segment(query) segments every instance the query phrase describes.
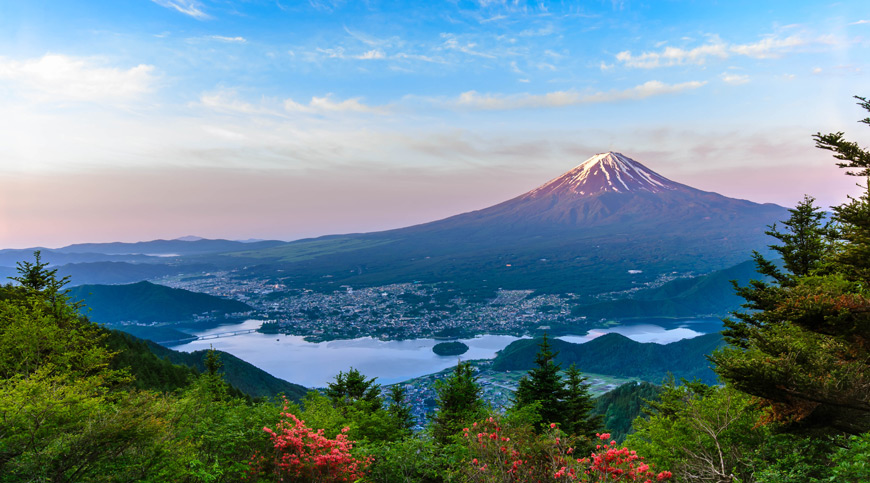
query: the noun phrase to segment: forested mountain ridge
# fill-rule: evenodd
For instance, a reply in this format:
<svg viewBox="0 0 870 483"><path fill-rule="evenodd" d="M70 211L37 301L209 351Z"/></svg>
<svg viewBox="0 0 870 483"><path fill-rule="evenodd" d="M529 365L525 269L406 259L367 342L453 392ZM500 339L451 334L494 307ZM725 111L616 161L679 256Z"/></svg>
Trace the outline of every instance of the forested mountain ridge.
<svg viewBox="0 0 870 483"><path fill-rule="evenodd" d="M717 333L703 335L666 344L636 342L620 334L608 333L581 344L571 343L557 339L550 340L550 344L556 356L555 361L565 367L574 364L583 372L638 378L658 384L671 375L676 378L697 379L710 384L716 384L716 376L705 357L724 344L722 336ZM540 339L521 339L512 343L498 353L492 364L492 369L497 371L524 370L532 368Z"/></svg>
<svg viewBox="0 0 870 483"><path fill-rule="evenodd" d="M84 314L97 323L139 322L138 323L190 321L203 314L221 315L251 311L252 307L242 302L187 290L174 288L143 281L137 283L122 285L82 285L71 288L69 294L73 299L83 301L88 311Z"/></svg>

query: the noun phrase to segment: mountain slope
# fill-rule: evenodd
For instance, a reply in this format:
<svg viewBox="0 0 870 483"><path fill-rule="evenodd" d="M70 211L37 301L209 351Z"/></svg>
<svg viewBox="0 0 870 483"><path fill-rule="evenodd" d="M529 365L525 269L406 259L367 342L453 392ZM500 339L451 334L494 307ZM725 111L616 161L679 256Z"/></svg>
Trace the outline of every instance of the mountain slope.
<svg viewBox="0 0 870 483"><path fill-rule="evenodd" d="M124 285L83 285L71 288L69 294L73 300L83 300L88 310L85 314L92 320L98 323L115 323L129 321L136 321L140 323L161 322L176 322L193 320L194 315L210 312L219 315L230 313L251 311L251 307L241 302L216 297L206 294L171 288L146 282Z"/></svg>
<svg viewBox="0 0 870 483"><path fill-rule="evenodd" d="M300 401L309 390L303 386L292 383L276 377L233 355L222 351L215 351L219 354L222 367L220 372L224 374L225 380L235 388L253 397L274 397L282 393L293 401ZM204 350L196 351L190 353L172 350L154 343L146 342L149 348L154 354L175 364L179 364L194 368L201 373L205 371L205 361L208 351Z"/></svg>
<svg viewBox="0 0 870 483"><path fill-rule="evenodd" d="M244 242L219 239L205 239L194 237L186 237L181 239L167 240L155 240L143 242L127 243L120 242L102 243L90 243L76 244L56 249L54 251L67 254L80 253L92 253L122 255L133 254L166 256L171 255L176 256L219 253L249 249L261 249L286 243L281 241L272 240L249 242Z"/></svg>
<svg viewBox="0 0 870 483"><path fill-rule="evenodd" d="M593 318L623 319L632 318L681 317L691 317L701 315L711 315L724 316L731 312L739 309L745 300L736 294L731 281L735 280L739 285L744 286L751 280L765 278L756 272L756 263L750 260L728 268L697 277L676 279L656 288L641 291L629 298L576 306L572 310L572 315Z"/></svg>
<svg viewBox="0 0 870 483"><path fill-rule="evenodd" d="M553 292L597 293L628 288L672 271L713 271L742 262L752 249L766 251L765 227L787 215L785 208L729 198L675 183L619 153L606 153L594 156L576 168L530 192L491 207L424 224L382 232L334 236L296 242L259 251L246 251L235 254L262 261L261 265L249 268L247 273L273 276L286 282L330 290L344 284L369 286L417 280L425 282L453 281L460 288L531 288Z"/></svg>

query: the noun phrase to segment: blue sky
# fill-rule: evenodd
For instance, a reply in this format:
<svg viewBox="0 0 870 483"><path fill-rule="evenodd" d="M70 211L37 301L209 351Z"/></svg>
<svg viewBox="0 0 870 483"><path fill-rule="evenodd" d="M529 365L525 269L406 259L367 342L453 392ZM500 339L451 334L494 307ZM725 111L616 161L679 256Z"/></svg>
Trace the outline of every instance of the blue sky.
<svg viewBox="0 0 870 483"><path fill-rule="evenodd" d="M811 133L843 130L856 139L868 139L855 120L862 116L850 96L869 95L870 7L865 1L833 2L505 2L488 0L461 2L157 0L54 2L0 0L0 247L67 244L82 241L138 240L194 234L207 237L283 239L405 226L487 206L527 191L601 151L618 150L672 179L729 196L790 205L809 192L826 205L840 203L854 187L812 143Z"/></svg>

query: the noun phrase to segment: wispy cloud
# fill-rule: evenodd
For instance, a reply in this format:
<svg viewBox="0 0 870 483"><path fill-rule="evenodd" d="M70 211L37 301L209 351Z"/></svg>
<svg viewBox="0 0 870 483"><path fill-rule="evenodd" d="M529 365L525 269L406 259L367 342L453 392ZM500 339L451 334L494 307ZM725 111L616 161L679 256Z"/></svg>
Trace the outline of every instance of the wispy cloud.
<svg viewBox="0 0 870 483"><path fill-rule="evenodd" d="M792 48L806 44L808 41L798 36L791 36L784 38L767 37L758 42L747 44L732 45L730 49L734 54L757 58L770 58L777 57L782 53L786 52Z"/></svg>
<svg viewBox="0 0 870 483"><path fill-rule="evenodd" d="M724 83L733 85L737 85L744 84L748 83L750 79L748 75L742 75L730 73L724 73L720 76Z"/></svg>
<svg viewBox="0 0 870 483"><path fill-rule="evenodd" d="M867 20L863 19L853 22L849 23L849 25L857 25L870 24L870 20Z"/></svg>
<svg viewBox="0 0 870 483"><path fill-rule="evenodd" d="M232 89L223 89L205 93L200 96L199 105L215 111L226 113L235 113L249 115L264 115L281 116L285 114L278 109L265 105L255 105L249 102L239 99L236 91Z"/></svg>
<svg viewBox="0 0 870 483"><path fill-rule="evenodd" d="M217 35L213 35L208 38L218 41L232 43L246 43L248 40L243 37L239 36L233 37Z"/></svg>
<svg viewBox="0 0 870 483"><path fill-rule="evenodd" d="M382 49L373 49L357 54L352 54L346 53L345 47L336 47L334 48L315 48L316 52L328 58L335 59L377 60L388 58ZM314 55L315 56L309 56L312 60L316 60L318 56Z"/></svg>
<svg viewBox="0 0 870 483"><path fill-rule="evenodd" d="M121 102L128 101L152 90L155 81L154 66L143 64L127 69L105 66L93 59L74 57L56 54L47 54L40 58L20 61L7 59L0 57L0 81L12 84L23 95L40 101L51 102Z"/></svg>
<svg viewBox="0 0 870 483"><path fill-rule="evenodd" d="M248 116L264 116L286 118L292 113L299 113L320 115L331 113L348 113L387 114L390 109L385 106L373 106L363 103L360 97L343 100L336 100L331 93L321 97L314 96L308 103L297 102L290 98L282 100L273 98L262 98L256 103L240 98L236 89L221 89L204 93L200 97L199 102L194 104L219 112L229 114L238 114Z"/></svg>
<svg viewBox="0 0 870 483"><path fill-rule="evenodd" d="M361 102L361 98L353 98L340 101L335 100L330 93L323 97L313 97L308 104L302 104L288 98L284 102L284 109L289 112L298 112L315 114L347 112L354 113L381 114L386 114L389 110L383 106L373 106L367 105Z"/></svg>
<svg viewBox="0 0 870 483"><path fill-rule="evenodd" d="M345 58L344 52L344 48L340 47L335 48L316 48L316 51L320 53L325 55L330 58Z"/></svg>
<svg viewBox="0 0 870 483"><path fill-rule="evenodd" d="M469 55L487 58L496 58L496 56L490 53L481 51L477 49L477 44L473 42L461 42L454 34L442 33L441 36L444 41L442 47L447 50L452 50L461 52Z"/></svg>
<svg viewBox="0 0 870 483"><path fill-rule="evenodd" d="M211 17L203 11L202 3L197 0L151 0L155 3L166 8L173 9L179 12L197 19L203 20Z"/></svg>
<svg viewBox="0 0 870 483"><path fill-rule="evenodd" d="M475 91L469 91L461 94L457 100L450 102L455 106L465 108L487 110L500 110L534 108L551 108L587 104L612 102L628 100L637 100L659 95L679 93L688 90L696 89L706 84L706 82L694 81L675 84L666 84L659 81L649 81L643 84L627 89L595 92L590 94L585 94L574 91L557 91L544 94L525 94L506 96L502 95L480 94Z"/></svg>
<svg viewBox="0 0 870 483"><path fill-rule="evenodd" d="M379 49L374 49L354 57L362 60L374 60L385 59L386 57L385 53Z"/></svg>
<svg viewBox="0 0 870 483"><path fill-rule="evenodd" d="M420 61L430 63L444 64L448 64L447 61L439 57L434 57L425 55L409 53L402 52L394 55L393 54L392 58L399 59L415 61Z"/></svg>
<svg viewBox="0 0 870 483"><path fill-rule="evenodd" d="M362 43L371 47L377 47L394 46L402 43L401 38L395 37L381 38L352 30L346 26L344 26L344 31L352 38Z"/></svg>
<svg viewBox="0 0 870 483"><path fill-rule="evenodd" d="M328 12L332 12L341 7L345 3L344 0L309 0L309 5L318 10Z"/></svg>
<svg viewBox="0 0 870 483"><path fill-rule="evenodd" d="M547 25L536 29L528 29L520 31L517 35L521 37L529 37L548 36L553 34L556 32L556 28L551 23Z"/></svg>
<svg viewBox="0 0 870 483"><path fill-rule="evenodd" d="M627 51L618 52L615 59L626 67L647 69L680 65L703 65L710 58L726 59L736 55L762 59L777 57L791 49L809 43L805 38L795 35L783 38L767 37L757 42L744 44L731 44L721 41L718 37L714 37L706 44L690 49L686 49L678 47L666 47L662 50L637 54Z"/></svg>

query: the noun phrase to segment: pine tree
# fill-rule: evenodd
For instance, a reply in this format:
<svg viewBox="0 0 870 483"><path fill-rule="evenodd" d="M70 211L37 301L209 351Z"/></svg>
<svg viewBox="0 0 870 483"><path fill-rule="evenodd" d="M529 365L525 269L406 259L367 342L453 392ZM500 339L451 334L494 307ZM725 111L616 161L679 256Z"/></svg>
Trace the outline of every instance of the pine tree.
<svg viewBox="0 0 870 483"><path fill-rule="evenodd" d="M539 414L543 423L564 423L564 401L566 394L564 384L560 375L560 365L555 362L556 354L552 352L546 333L539 345L539 350L535 358L535 367L520 379L518 387L514 397L516 408L522 408L536 402L540 403Z"/></svg>
<svg viewBox="0 0 870 483"><path fill-rule="evenodd" d="M591 414L596 404L589 390L587 380L576 366L576 364L572 364L566 371L565 394L563 413L563 424L562 429L569 434L588 437L590 440L594 439L595 433L603 431L603 416Z"/></svg>
<svg viewBox="0 0 870 483"><path fill-rule="evenodd" d="M784 225L790 228L788 235L770 230L782 243L777 250L785 257L787 273L775 276L770 263L757 256L760 272L773 276L778 282L771 284L755 281L737 292L748 301L744 306L748 311L736 314L737 321L726 321L725 338L733 346L714 353L711 359L716 365L716 372L733 387L759 398L766 409L766 420L856 434L870 430L870 273L870 192L866 185L864 194L834 208L834 218L839 230L825 233L818 210L807 200L792 211L792 216ZM870 177L870 153L843 139L843 133L815 135L818 147L835 152L839 167L851 169L848 175ZM804 238L797 236L802 226L814 236ZM870 112L870 102L859 97L862 107ZM806 242L820 236L821 242ZM870 118L860 121L870 125Z"/></svg>
<svg viewBox="0 0 870 483"><path fill-rule="evenodd" d="M366 406L371 412L382 408L382 401L380 395L380 385L375 383L376 378L368 379L355 368L350 368L347 373L341 372L335 376L335 382L328 383L325 394L332 402L335 407L341 407L356 404L360 404Z"/></svg>
<svg viewBox="0 0 870 483"><path fill-rule="evenodd" d="M823 261L832 253L833 245L830 240L837 235L830 221L824 221L826 216L820 207L814 206L815 199L806 194L804 198L795 208L789 210L791 217L781 223L787 231L779 231L775 223L764 233L779 240L782 244L768 246L782 257L786 275L778 270L768 272L780 285L787 286L793 284L794 277L804 277L815 273L820 267Z"/></svg>
<svg viewBox="0 0 870 483"><path fill-rule="evenodd" d="M391 401L388 408L388 412L395 422L398 429L403 432L409 432L414 425L414 420L411 408L407 403L406 398L406 392L404 386L400 384L394 384L388 388L388 395Z"/></svg>
<svg viewBox="0 0 870 483"><path fill-rule="evenodd" d="M818 148L834 152L834 158L843 161L836 164L840 167L847 169L846 175L864 178L865 185L857 184L865 190L859 198L849 197L846 203L833 208L836 220L841 226L840 236L843 246L836 259L850 279L867 283L870 279L870 151L863 149L855 142L845 140L843 132L828 134L817 133L814 137ZM866 111L870 112L870 102L866 98L854 96L861 102L857 103ZM870 116L859 121L870 126Z"/></svg>
<svg viewBox="0 0 870 483"><path fill-rule="evenodd" d="M431 431L436 442L443 445L448 444L459 434L464 426L476 420L481 419L486 415L486 405L481 397L483 389L478 385L472 366L468 363L459 362L453 373L445 379L437 381L435 385L437 396L437 411L431 418Z"/></svg>

